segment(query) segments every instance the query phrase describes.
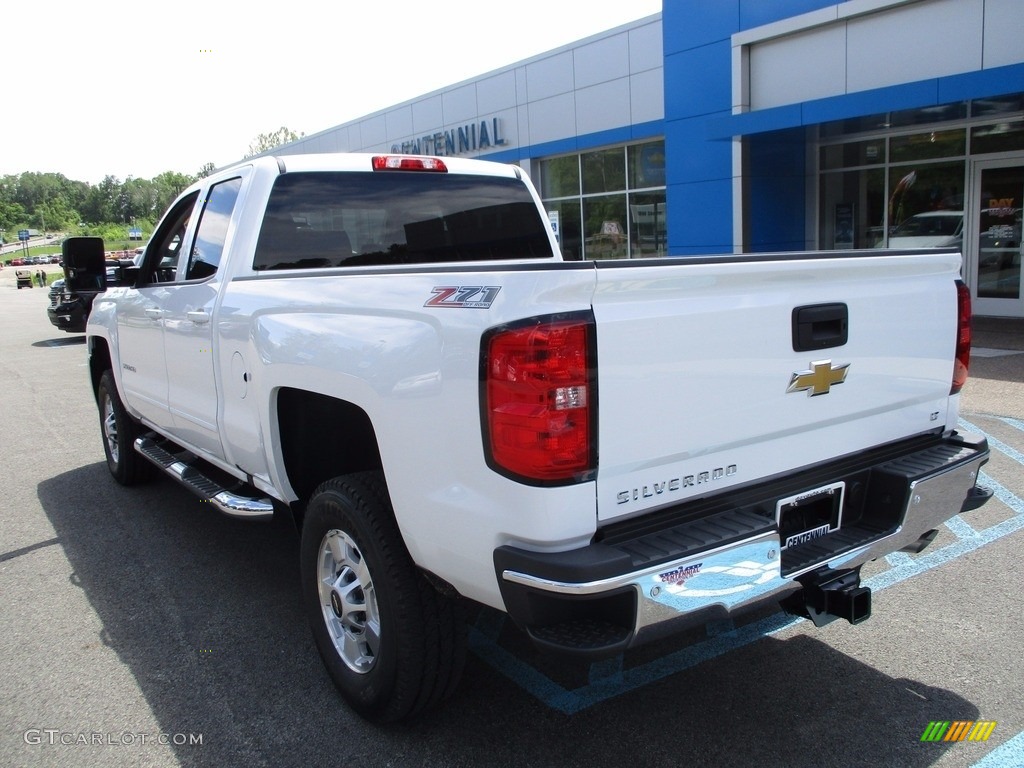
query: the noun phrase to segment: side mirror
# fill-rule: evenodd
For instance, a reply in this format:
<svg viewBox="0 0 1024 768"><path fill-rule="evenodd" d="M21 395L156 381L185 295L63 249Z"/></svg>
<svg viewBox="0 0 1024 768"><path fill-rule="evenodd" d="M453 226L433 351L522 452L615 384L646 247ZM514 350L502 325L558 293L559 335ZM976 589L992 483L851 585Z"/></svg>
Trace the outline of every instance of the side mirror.
<svg viewBox="0 0 1024 768"><path fill-rule="evenodd" d="M104 241L98 237L69 237L62 243L62 264L68 289L75 292L100 292L106 290L106 271Z"/></svg>

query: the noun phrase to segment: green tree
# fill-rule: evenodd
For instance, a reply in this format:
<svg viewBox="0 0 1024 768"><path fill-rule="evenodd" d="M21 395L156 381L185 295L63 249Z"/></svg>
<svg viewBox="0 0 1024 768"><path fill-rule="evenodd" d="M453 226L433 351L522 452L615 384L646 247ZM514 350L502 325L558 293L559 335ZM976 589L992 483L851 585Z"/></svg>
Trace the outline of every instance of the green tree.
<svg viewBox="0 0 1024 768"><path fill-rule="evenodd" d="M119 220L117 205L121 183L117 178L108 174L99 184L89 189L85 202L80 212L84 221L94 223L117 221Z"/></svg>
<svg viewBox="0 0 1024 768"><path fill-rule="evenodd" d="M153 182L157 193L153 217L157 218L164 213L174 200L189 186L195 181L196 177L171 171L167 171L153 178Z"/></svg>
<svg viewBox="0 0 1024 768"><path fill-rule="evenodd" d="M250 143L248 152L245 156L246 158L255 156L271 150L281 145L297 140L305 135L304 133L297 133L283 126L276 131L266 134L260 134Z"/></svg>
<svg viewBox="0 0 1024 768"><path fill-rule="evenodd" d="M0 230L5 230L9 233L19 228L27 219L24 208L19 204L15 202L0 199ZM9 234L7 239L13 239Z"/></svg>
<svg viewBox="0 0 1024 768"><path fill-rule="evenodd" d="M79 220L79 213L71 208L67 200L63 197L57 197L50 201L37 205L29 219L32 226L45 231L65 231L75 226Z"/></svg>
<svg viewBox="0 0 1024 768"><path fill-rule="evenodd" d="M8 239L13 239L9 233L19 227L25 220L25 211L22 205L15 200L18 177L10 175L5 175L0 180L0 229L8 231Z"/></svg>
<svg viewBox="0 0 1024 768"><path fill-rule="evenodd" d="M159 203L159 193L158 186L153 180L139 179L129 177L121 187L125 190L124 221L129 222L142 217L151 217L155 214L155 210Z"/></svg>
<svg viewBox="0 0 1024 768"><path fill-rule="evenodd" d="M51 232L61 231L108 235L121 239L127 238L127 228L133 225L143 230L144 235L152 231L153 225L181 192L195 181L195 177L169 170L151 179L128 177L123 181L109 174L97 185L69 179L58 173L25 173L0 177L0 227L8 233L31 227Z"/></svg>
<svg viewBox="0 0 1024 768"><path fill-rule="evenodd" d="M209 176L216 170L216 166L211 162L207 162L200 168L196 175L197 179L205 178Z"/></svg>

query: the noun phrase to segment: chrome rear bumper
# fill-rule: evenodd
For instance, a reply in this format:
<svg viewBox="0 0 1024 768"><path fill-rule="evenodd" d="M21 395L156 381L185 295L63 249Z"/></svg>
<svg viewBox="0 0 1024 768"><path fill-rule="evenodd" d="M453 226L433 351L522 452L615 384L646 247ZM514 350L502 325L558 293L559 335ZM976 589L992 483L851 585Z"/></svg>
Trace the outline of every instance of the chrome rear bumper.
<svg viewBox="0 0 1024 768"><path fill-rule="evenodd" d="M786 606L823 624L839 615L855 622L870 615L870 596L858 591L861 564L905 548L918 550L928 542L928 534L961 511L979 506L989 497L975 489L978 473L990 454L985 438L955 433L945 438L893 447L860 462L848 459L718 499L701 518L685 507L656 531L638 525L636 535L621 531L580 550L558 553L539 553L506 546L495 550L495 566L507 611L541 647L593 656L607 655L669 631L750 610L766 602L786 599ZM839 481L849 489L841 528L783 550L775 512L779 500ZM826 607L831 594L833 604L854 605L839 613ZM654 550L670 553L667 557L647 556ZM844 590L838 596L828 590Z"/></svg>

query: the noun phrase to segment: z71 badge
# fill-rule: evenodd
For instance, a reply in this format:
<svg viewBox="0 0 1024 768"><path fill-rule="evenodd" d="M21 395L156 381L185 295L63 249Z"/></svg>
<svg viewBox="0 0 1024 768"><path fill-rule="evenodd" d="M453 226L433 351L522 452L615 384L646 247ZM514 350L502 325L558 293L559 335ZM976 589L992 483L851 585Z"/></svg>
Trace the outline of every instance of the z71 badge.
<svg viewBox="0 0 1024 768"><path fill-rule="evenodd" d="M427 300L424 305L428 307L461 308L481 308L485 309L490 307L501 289L501 286L444 286L432 288L433 297Z"/></svg>

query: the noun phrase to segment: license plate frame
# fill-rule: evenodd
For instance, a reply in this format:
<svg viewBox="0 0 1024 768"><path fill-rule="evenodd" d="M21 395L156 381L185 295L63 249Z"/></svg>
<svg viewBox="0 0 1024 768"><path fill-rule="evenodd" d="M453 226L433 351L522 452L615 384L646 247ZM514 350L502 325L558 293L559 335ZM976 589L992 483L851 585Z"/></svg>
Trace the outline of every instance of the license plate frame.
<svg viewBox="0 0 1024 768"><path fill-rule="evenodd" d="M841 528L846 484L843 480L777 500L775 515L780 537L780 545L782 550L800 545L829 534Z"/></svg>

